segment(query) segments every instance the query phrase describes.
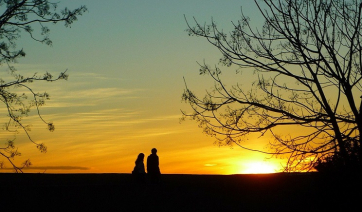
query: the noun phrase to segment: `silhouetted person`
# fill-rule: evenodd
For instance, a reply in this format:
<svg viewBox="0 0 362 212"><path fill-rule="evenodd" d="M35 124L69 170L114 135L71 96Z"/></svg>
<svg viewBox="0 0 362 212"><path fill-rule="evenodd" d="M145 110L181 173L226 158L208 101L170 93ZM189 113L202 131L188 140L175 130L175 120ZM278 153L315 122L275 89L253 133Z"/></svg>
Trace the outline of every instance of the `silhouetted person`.
<svg viewBox="0 0 362 212"><path fill-rule="evenodd" d="M149 179L151 183L158 183L160 180L160 175L161 175L159 167L159 158L157 155L157 149L155 148L154 147L151 151L152 154L149 155L147 159L147 174Z"/></svg>
<svg viewBox="0 0 362 212"><path fill-rule="evenodd" d="M140 153L137 158L135 162L135 166L132 172L133 175L135 179L139 182L145 182L145 178L146 174L144 164L144 154L142 153Z"/></svg>

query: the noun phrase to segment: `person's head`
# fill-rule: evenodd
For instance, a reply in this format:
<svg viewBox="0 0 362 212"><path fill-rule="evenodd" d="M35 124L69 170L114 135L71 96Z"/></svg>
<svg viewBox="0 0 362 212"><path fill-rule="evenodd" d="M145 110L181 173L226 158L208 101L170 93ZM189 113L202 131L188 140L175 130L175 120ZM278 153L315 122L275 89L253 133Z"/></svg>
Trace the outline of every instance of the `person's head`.
<svg viewBox="0 0 362 212"><path fill-rule="evenodd" d="M137 158L136 163L144 160L144 154L142 153L140 153Z"/></svg>
<svg viewBox="0 0 362 212"><path fill-rule="evenodd" d="M157 153L157 149L155 148L154 147L151 151L152 154L156 154Z"/></svg>

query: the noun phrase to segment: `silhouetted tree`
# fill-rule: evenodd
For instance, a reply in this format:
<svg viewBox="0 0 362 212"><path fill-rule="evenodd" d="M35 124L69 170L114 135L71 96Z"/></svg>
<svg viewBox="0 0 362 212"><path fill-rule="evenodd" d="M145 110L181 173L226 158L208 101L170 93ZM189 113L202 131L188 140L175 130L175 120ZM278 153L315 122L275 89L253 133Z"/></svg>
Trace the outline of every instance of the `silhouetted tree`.
<svg viewBox="0 0 362 212"><path fill-rule="evenodd" d="M48 148L42 143L37 143L32 140L28 132L31 128L22 124L22 118L29 113L31 108L35 108L40 119L47 125L49 130L53 132L54 128L53 123L46 122L41 115L39 109L49 98L48 92L40 93L36 92L30 87L30 83L37 81L44 81L51 82L63 79L67 79L66 71L60 73L58 77L54 78L49 72L42 75L34 74L30 76L24 76L17 71L12 64L18 58L26 56L24 50L16 48L16 41L23 35L28 35L35 41L49 45L53 44L48 35L50 31L47 25L52 23L55 24L61 22L65 24L65 27L70 27L75 20L87 10L85 5L73 10L66 8L60 10L57 3L52 3L47 0L0 0L0 65L7 65L9 71L6 76L0 77L0 100L6 108L9 119L4 128L5 130L14 132L18 129L22 129L26 134L31 142L33 142L41 152L46 152ZM0 148L0 155L7 159L12 165L16 172L22 172L22 168L31 165L29 159L20 166L15 165L12 160L20 154L14 144L14 140L8 140L4 147ZM28 93L18 94L24 90L18 89L25 89ZM0 169L4 164L3 160L0 164ZM26 99L30 96L31 101Z"/></svg>
<svg viewBox="0 0 362 212"><path fill-rule="evenodd" d="M183 111L183 118L189 117L197 121L207 134L216 137L218 145L235 144L247 149L242 143L244 137L251 133L260 133L260 135L271 135L269 151L253 150L288 158L285 171L311 170L316 167L321 169L329 164L338 166L335 170L344 167L344 169L361 169L362 158L362 147L360 133L362 129L361 93L362 65L362 39L361 22L362 4L360 0L254 0L260 13L260 17L264 17L264 24L259 28L252 25L250 19L241 12L241 20L233 23L233 30L229 33L224 33L213 20L210 24L201 24L195 19L195 23L192 27L186 19L189 34L204 38L222 52L221 65L228 67L237 67L236 77L243 78L242 73L254 71L254 79L248 79L251 83L250 88L240 84L227 87L225 81L221 79L221 68L211 68L207 64L201 65L200 74L211 76L215 84L214 89L201 98L195 95L187 86L182 97L194 110L190 113ZM284 129L290 129L284 135L280 132Z"/></svg>

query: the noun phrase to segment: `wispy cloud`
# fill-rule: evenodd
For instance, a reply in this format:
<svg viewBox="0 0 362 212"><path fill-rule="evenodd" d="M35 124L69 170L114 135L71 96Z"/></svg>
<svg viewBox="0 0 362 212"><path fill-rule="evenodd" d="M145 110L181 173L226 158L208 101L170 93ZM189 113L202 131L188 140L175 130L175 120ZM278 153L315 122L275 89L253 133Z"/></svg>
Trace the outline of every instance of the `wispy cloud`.
<svg viewBox="0 0 362 212"><path fill-rule="evenodd" d="M157 132L144 134L133 136L133 138L151 137L160 136L172 134L179 133L181 132L175 131L167 131L163 129L159 129L160 132Z"/></svg>
<svg viewBox="0 0 362 212"><path fill-rule="evenodd" d="M120 96L132 94L137 92L141 90L139 89L131 89L113 88L98 88L94 89L89 89L83 90L73 91L67 95L62 98L69 98L73 99L75 98L77 99L82 98L80 99L89 98L95 99L100 98L107 98L116 96Z"/></svg>
<svg viewBox="0 0 362 212"><path fill-rule="evenodd" d="M57 101L72 100L72 101L75 99L81 101L87 99L91 99L92 101L96 101L100 99L104 99L108 98L119 97L130 96L131 94L135 95L137 93L143 91L140 89L126 89L113 87L111 88L97 88L83 89L75 90L66 93L62 92L62 94L57 94ZM137 96L133 96L134 99Z"/></svg>
<svg viewBox="0 0 362 212"><path fill-rule="evenodd" d="M204 164L204 166L209 167L217 166L217 164Z"/></svg>
<svg viewBox="0 0 362 212"><path fill-rule="evenodd" d="M23 169L24 170L90 170L90 168L89 167L75 166L31 166ZM13 170L13 168L4 168L1 170Z"/></svg>

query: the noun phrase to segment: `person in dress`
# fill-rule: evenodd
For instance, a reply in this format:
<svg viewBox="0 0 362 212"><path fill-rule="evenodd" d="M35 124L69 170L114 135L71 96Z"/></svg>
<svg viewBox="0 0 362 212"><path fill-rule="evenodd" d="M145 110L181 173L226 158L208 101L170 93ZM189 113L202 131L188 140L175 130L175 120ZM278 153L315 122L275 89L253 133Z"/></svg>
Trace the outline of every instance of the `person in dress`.
<svg viewBox="0 0 362 212"><path fill-rule="evenodd" d="M146 171L145 173L144 158L144 154L142 153L140 153L137 158L135 162L135 166L132 172L133 175L135 179L139 182L143 182L145 181Z"/></svg>

